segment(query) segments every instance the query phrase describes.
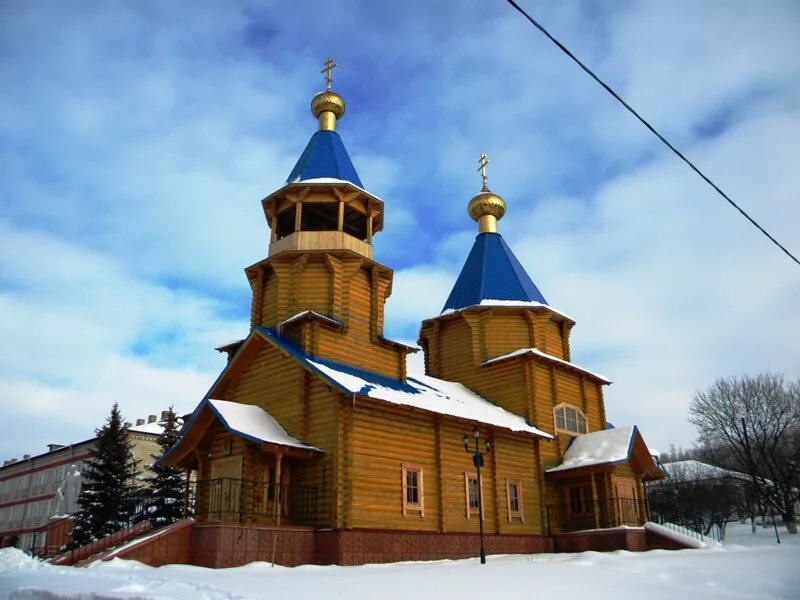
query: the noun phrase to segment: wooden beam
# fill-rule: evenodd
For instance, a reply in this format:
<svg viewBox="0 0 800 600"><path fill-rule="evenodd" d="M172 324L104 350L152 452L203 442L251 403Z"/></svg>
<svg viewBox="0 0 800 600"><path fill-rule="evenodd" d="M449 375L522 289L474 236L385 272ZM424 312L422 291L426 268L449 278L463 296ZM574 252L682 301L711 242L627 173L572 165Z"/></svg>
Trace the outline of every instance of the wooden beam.
<svg viewBox="0 0 800 600"><path fill-rule="evenodd" d="M302 202L298 201L295 205L295 224L294 231L297 232L301 231L302 215Z"/></svg>
<svg viewBox="0 0 800 600"><path fill-rule="evenodd" d="M282 491L281 482L283 453L279 452L276 452L275 457L275 477L276 487L274 511L275 515L275 521L277 525L281 525Z"/></svg>

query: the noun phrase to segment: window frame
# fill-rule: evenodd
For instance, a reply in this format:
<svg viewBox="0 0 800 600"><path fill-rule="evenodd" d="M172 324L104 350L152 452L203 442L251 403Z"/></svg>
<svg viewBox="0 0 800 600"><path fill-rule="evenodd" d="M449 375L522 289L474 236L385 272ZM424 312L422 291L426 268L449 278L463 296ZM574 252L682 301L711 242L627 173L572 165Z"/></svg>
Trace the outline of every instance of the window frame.
<svg viewBox="0 0 800 600"><path fill-rule="evenodd" d="M409 513L419 513L420 517L425 517L424 506L424 471L423 467L417 464L409 463L401 463L401 470L402 496L402 515L407 517ZM418 502L408 502L408 493L407 476L409 472L417 474L417 484Z"/></svg>
<svg viewBox="0 0 800 600"><path fill-rule="evenodd" d="M510 523L515 519L519 519L523 524L524 522L523 486L520 480L511 479L505 478L508 522ZM512 485L516 490L517 509L512 511L512 504L511 491Z"/></svg>
<svg viewBox="0 0 800 600"><path fill-rule="evenodd" d="M564 433L575 436L589 433L588 420L584 412L574 405L565 402L557 405L553 408L553 417L554 429L556 433ZM576 429L572 430L568 428L569 421L567 413L570 410L575 411L575 417ZM559 413L564 410L563 417L564 427L559 426ZM581 431L581 418L584 431Z"/></svg>
<svg viewBox="0 0 800 600"><path fill-rule="evenodd" d="M466 517L469 521L472 515L476 515L480 512L480 516L481 520L485 520L485 499L483 487L483 476L481 475L479 483L480 488L480 492L478 497L480 506L477 508L473 508L470 503L470 481L478 481L478 477L476 472L464 471L465 491L465 507Z"/></svg>
<svg viewBox="0 0 800 600"><path fill-rule="evenodd" d="M593 515L597 505L591 486L584 483L576 483L565 488L565 492L568 510L571 517L583 518Z"/></svg>

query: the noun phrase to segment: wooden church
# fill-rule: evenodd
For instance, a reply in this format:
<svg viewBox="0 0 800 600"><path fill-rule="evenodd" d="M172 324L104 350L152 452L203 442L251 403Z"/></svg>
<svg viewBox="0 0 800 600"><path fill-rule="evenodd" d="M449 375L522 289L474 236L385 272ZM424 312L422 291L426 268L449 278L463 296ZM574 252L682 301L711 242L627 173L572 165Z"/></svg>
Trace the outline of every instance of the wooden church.
<svg viewBox="0 0 800 600"><path fill-rule="evenodd" d="M327 89L313 97L311 110L319 125L284 185L261 201L270 233L268 257L245 269L252 292L250 333L245 339L218 349L228 354L228 364L183 427L182 438L161 460L192 473L195 563L224 567L259 559L295 564L306 562L352 564L398 560L476 556L482 528L489 553L552 551L561 549L637 547L618 525L641 526L649 515L642 482L663 477L636 427L609 428L602 393L609 380L571 362L570 333L576 321L549 305L497 230L507 204L486 186L486 157L482 156L483 189L469 202L468 213L478 224L478 235L442 312L422 322L418 340L425 357L425 376L406 373L406 357L418 350L384 337L384 305L392 290L393 270L373 260L374 237L384 228L384 202L365 189L335 128L345 112L344 98L331 90L330 59L326 68Z"/></svg>

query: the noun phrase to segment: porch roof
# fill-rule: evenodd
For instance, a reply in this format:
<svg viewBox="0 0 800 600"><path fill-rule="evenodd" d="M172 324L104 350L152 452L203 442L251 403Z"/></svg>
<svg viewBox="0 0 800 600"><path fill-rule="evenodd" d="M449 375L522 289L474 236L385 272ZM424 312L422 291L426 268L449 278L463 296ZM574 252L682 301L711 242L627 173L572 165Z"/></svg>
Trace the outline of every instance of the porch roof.
<svg viewBox="0 0 800 600"><path fill-rule="evenodd" d="M556 474L600 467L606 465L611 466L630 462L635 464L639 471L644 473L643 479L647 480L664 478L664 473L654 462L640 433L637 426L629 426L588 433L575 437L570 444L565 453L561 464L546 471L547 474Z"/></svg>
<svg viewBox="0 0 800 600"><path fill-rule="evenodd" d="M197 407L181 429L181 439L161 457L158 462L164 464L175 464L184 458L187 452L191 452L194 446L202 436L210 423L215 420L232 434L257 444L283 448L290 453L295 453L300 456L324 452L320 449L307 444L289 435L283 428L267 411L257 406L215 399L205 398Z"/></svg>

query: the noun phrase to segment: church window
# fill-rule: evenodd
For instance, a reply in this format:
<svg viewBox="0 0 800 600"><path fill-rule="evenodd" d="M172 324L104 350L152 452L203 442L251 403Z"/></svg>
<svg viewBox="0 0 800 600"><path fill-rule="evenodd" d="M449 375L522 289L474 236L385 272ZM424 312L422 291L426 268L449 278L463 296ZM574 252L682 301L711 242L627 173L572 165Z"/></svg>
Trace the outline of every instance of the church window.
<svg viewBox="0 0 800 600"><path fill-rule="evenodd" d="M521 482L517 481L506 480L507 503L508 519L510 523L515 517L523 521L522 487Z"/></svg>
<svg viewBox="0 0 800 600"><path fill-rule="evenodd" d="M483 506L481 505L482 495L482 477L480 484L480 495L479 492L479 484L477 474L467 472L465 475L465 489L466 511L466 517L469 519L471 515L477 515L480 511L482 520L484 516Z"/></svg>
<svg viewBox="0 0 800 600"><path fill-rule="evenodd" d="M424 515L423 471L421 466L405 463L402 466L403 516L410 512L419 512L422 517Z"/></svg>
<svg viewBox="0 0 800 600"><path fill-rule="evenodd" d="M563 432L575 435L587 433L587 425L585 415L579 409L567 404L562 404L554 408L555 422L555 428L557 432Z"/></svg>

